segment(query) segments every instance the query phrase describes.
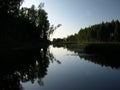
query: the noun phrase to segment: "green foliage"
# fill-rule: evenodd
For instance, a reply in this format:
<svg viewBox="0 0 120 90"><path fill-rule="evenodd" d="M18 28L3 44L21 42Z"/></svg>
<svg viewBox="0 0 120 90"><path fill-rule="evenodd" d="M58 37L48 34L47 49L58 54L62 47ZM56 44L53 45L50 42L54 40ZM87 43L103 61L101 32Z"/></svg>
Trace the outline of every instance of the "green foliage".
<svg viewBox="0 0 120 90"><path fill-rule="evenodd" d="M80 30L77 34L71 35L66 38L66 42L68 43L72 42L70 43L74 43L89 42L119 42L120 40L120 22L118 20L114 21L114 20L110 22L103 22L99 24L93 25L89 27L83 28L85 29L80 29Z"/></svg>
<svg viewBox="0 0 120 90"><path fill-rule="evenodd" d="M51 34L52 35L56 29L60 27L61 25L62 24L58 24L57 26L52 25L50 26L48 31L47 32L48 37L49 39Z"/></svg>
<svg viewBox="0 0 120 90"><path fill-rule="evenodd" d="M13 15L17 16L15 15L17 15L21 4L22 4L23 0L0 0L0 16L8 14Z"/></svg>
<svg viewBox="0 0 120 90"><path fill-rule="evenodd" d="M47 12L43 9L44 5L44 3L40 3L37 10L33 4L30 8L24 7L20 9L20 6L23 1L24 0L3 0L1 1L0 2L0 28L1 26L2 30L0 30L0 41L3 42L37 42L49 42L50 36L57 28L61 26L60 24L54 27L54 25L50 26L49 19L48 21L48 16Z"/></svg>
<svg viewBox="0 0 120 90"><path fill-rule="evenodd" d="M49 22L47 14L45 10L40 7L40 5L42 5L41 3L39 6L38 13L37 22L39 30L39 31L41 38L47 39L47 32L49 29Z"/></svg>
<svg viewBox="0 0 120 90"><path fill-rule="evenodd" d="M40 3L37 10L36 8L35 10L35 6L33 5L32 4L31 8L22 8L20 11L20 17L21 17L36 25L38 33L39 33L39 36L37 36L45 40L50 39L50 35L52 35L55 30L61 26L61 24L56 25L58 26L51 25L51 27L48 19L48 15L47 12L43 9L44 5L44 3Z"/></svg>
<svg viewBox="0 0 120 90"><path fill-rule="evenodd" d="M60 38L55 39L54 37L53 42L56 43L61 43L65 42L65 40Z"/></svg>

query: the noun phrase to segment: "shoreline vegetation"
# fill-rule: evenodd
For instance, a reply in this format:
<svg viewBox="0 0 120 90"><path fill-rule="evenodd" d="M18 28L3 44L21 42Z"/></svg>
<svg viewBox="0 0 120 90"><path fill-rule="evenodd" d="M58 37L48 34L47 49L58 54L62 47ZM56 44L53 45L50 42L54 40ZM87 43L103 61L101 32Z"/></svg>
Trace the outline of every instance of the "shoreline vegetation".
<svg viewBox="0 0 120 90"><path fill-rule="evenodd" d="M72 35L67 36L66 38L61 38L63 39L59 38L55 39L54 37L53 41L54 42L58 43L56 42L71 43L79 43L90 42L94 42L92 43L96 42L100 43L98 42L120 42L120 22L117 20L113 20L110 22L102 22L102 23L90 26L83 29L80 29L79 32Z"/></svg>
<svg viewBox="0 0 120 90"><path fill-rule="evenodd" d="M80 49L83 50L88 53L104 53L108 52L109 53L120 52L120 22L117 20L113 20L110 22L102 22L102 23L90 26L83 29L80 29L79 32L62 39L58 38L53 40L51 43L50 38L50 37L56 29L60 27L62 25L60 24L56 25L58 26L50 25L47 12L43 9L44 5L44 3L40 3L38 7L36 8L33 4L30 8L24 7L19 8L24 1L25 0L10 0L10 2L5 1L7 0L2 0L1 2L0 0L1 5L0 10L0 28L1 26L0 35L0 47L1 51L2 49L21 48L32 48L43 47L52 44L60 45L61 44L66 44L64 45L73 44L77 44L81 46Z"/></svg>
<svg viewBox="0 0 120 90"><path fill-rule="evenodd" d="M13 50L26 49L36 49L39 48L37 49L41 48L45 48L49 46L51 44L47 42L48 43L44 42L27 42L25 43L0 43L0 48L1 52L3 50Z"/></svg>
<svg viewBox="0 0 120 90"><path fill-rule="evenodd" d="M54 38L52 43L55 45L59 45L66 44L64 45L69 46L69 44L73 45L75 44L79 44L76 46L80 46L79 49L83 51L81 52L89 53L104 54L109 53L113 54L111 53L120 53L120 22L117 20L113 20L110 22L103 22L99 24L97 24L87 27L83 29L80 29L79 32L72 35L70 35L65 38L58 38L56 39Z"/></svg>
<svg viewBox="0 0 120 90"><path fill-rule="evenodd" d="M58 26L51 25L48 19L48 15L46 11L44 9L44 3L40 3L36 8L33 4L30 8L26 7L21 7L21 6L24 1L25 0L11 0L9 1L5 0L1 0L0 3L0 29L1 27L0 34L0 49L4 49L21 48L30 48L43 47L47 45L51 44L50 37L57 28L61 26L61 24L56 25Z"/></svg>
<svg viewBox="0 0 120 90"><path fill-rule="evenodd" d="M67 43L65 44L61 43L57 44L59 43L55 43L54 42L53 47L63 47L69 51L75 52L74 53L81 58L83 58L83 59L91 62L91 61L96 64L98 64L102 66L109 66L113 68L119 69L120 67L120 61L119 63L120 56L119 58L120 54L120 43L118 42L106 42L108 43L104 42L100 42L98 43L88 42L90 43L86 42L88 43L77 44L79 43L75 44L77 43Z"/></svg>
<svg viewBox="0 0 120 90"><path fill-rule="evenodd" d="M80 44L76 43L53 43L54 48L55 46L59 47L63 46L62 47L70 48L69 47L74 50L74 49L82 53L93 54L106 54L104 55L111 54L119 54L120 52L120 42L86 42L82 43L78 43Z"/></svg>

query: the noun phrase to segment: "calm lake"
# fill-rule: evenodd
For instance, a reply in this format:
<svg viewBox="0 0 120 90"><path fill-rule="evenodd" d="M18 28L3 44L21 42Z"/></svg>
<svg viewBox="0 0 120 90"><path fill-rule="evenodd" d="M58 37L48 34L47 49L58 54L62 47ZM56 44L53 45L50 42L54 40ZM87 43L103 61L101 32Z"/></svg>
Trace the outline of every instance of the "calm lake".
<svg viewBox="0 0 120 90"><path fill-rule="evenodd" d="M3 52L1 56L0 57L2 63L0 65L1 70L0 79L0 90L14 89L19 90L120 90L120 65L118 62L114 63L117 58L120 59L116 56L109 55L105 57L102 55L84 54L79 52L79 49L74 48L58 47L49 46L48 48L42 48L35 50L15 50L7 52ZM113 63L112 59L113 60L115 61ZM12 60L11 62L8 60Z"/></svg>

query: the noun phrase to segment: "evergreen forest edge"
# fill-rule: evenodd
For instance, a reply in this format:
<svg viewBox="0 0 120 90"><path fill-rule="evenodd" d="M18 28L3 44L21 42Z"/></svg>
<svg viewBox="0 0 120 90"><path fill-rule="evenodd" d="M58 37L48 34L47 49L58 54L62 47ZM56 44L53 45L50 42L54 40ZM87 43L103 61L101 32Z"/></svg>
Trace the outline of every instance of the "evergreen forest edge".
<svg viewBox="0 0 120 90"><path fill-rule="evenodd" d="M38 7L36 8L33 4L30 8L24 7L20 7L24 1L25 0L1 0L0 3L0 24L1 28L0 33L0 47L12 47L27 46L34 45L38 44L38 47L40 43L41 45L45 44L49 44L51 43L50 39L50 35L53 34L54 31L62 25L60 24L56 25L58 26L50 25L47 12L43 9L44 5L44 3L40 3ZM79 44L84 43L106 43L110 42L111 43L119 43L120 41L120 22L117 20L113 20L110 22L102 22L102 23L90 26L83 29L80 29L79 32L62 39L61 38L53 39L53 43L75 43Z"/></svg>
<svg viewBox="0 0 120 90"><path fill-rule="evenodd" d="M117 20L113 20L110 22L103 22L99 24L93 25L89 27L83 28L85 29L80 29L78 33L76 33L73 35L71 35L66 38L60 39L62 38L54 39L53 40L53 44L57 46L62 46L60 45L64 46L61 44L63 44L67 45L64 47L72 46L70 45L78 44L76 45L80 47L78 48L81 52L86 53L102 54L103 56L103 54L107 55L107 54L111 55L116 54L117 56L120 52L120 22ZM75 49L74 47L73 49Z"/></svg>
<svg viewBox="0 0 120 90"><path fill-rule="evenodd" d="M112 43L120 42L120 22L117 20L113 20L110 22L103 22L99 24L97 24L87 27L83 29L83 28L79 30L79 32L72 35L67 36L66 38L65 38L60 39L62 38L55 39L54 37L53 42L56 43L79 43L77 44L82 43L109 43L107 42Z"/></svg>

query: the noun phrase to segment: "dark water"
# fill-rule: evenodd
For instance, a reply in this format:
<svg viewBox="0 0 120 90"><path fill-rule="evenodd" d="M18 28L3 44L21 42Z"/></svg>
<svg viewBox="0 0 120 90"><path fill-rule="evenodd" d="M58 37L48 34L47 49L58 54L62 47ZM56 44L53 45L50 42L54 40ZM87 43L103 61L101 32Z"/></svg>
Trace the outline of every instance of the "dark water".
<svg viewBox="0 0 120 90"><path fill-rule="evenodd" d="M0 90L120 90L120 66L119 62L117 62L120 58L119 59L119 55L115 56L110 55L106 56L102 55L96 55L90 54L92 55L84 54L80 53L78 49L63 48L61 47L59 48L50 46L49 48L32 49L28 50L17 50L5 51L1 51L0 60L1 60L0 67ZM116 62L117 57L118 59Z"/></svg>

